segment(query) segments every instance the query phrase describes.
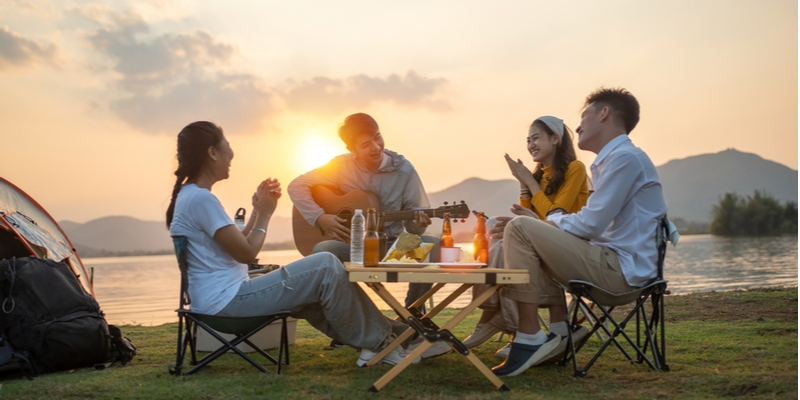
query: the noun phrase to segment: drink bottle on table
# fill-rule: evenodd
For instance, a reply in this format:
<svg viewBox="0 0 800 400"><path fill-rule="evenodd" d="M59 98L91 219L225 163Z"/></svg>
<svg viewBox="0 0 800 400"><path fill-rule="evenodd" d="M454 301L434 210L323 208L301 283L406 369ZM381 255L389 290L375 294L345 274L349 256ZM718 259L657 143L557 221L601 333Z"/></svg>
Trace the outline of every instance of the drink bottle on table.
<svg viewBox="0 0 800 400"><path fill-rule="evenodd" d="M365 220L361 209L356 209L351 224L350 251L350 261L355 264L364 264L364 248L365 226Z"/></svg>
<svg viewBox="0 0 800 400"><path fill-rule="evenodd" d="M476 213L478 222L473 244L474 246L474 260L481 263L487 263L488 259L488 240L486 234L486 219L484 212Z"/></svg>
<svg viewBox="0 0 800 400"><path fill-rule="evenodd" d="M379 262L380 242L377 230L377 221L376 210L373 208L369 208L367 214L367 219L366 223L367 229L364 239L364 266L371 267L377 267Z"/></svg>

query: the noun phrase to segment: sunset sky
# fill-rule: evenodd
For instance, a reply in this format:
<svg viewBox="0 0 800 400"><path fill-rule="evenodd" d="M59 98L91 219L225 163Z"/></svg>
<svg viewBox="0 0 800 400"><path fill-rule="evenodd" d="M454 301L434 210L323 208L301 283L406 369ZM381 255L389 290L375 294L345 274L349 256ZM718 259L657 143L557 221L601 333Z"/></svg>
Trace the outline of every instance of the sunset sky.
<svg viewBox="0 0 800 400"><path fill-rule="evenodd" d="M734 148L798 169L798 10L796 1L524 1L487 2L483 1L224 1L152 0L95 2L87 1L7 0L0 3L0 116L3 126L0 174L36 198L56 219L83 222L108 215L126 215L145 220L162 221L174 180L176 136L182 127L195 120L211 120L223 127L235 153L230 180L215 185L214 191L229 211L248 204L251 192L262 179L275 176L284 183L346 150L335 134L339 124L350 113L365 112L377 118L388 148L404 154L417 168L429 193L439 191L473 176L491 180L512 178L502 157L505 152L533 167L524 145L528 126L539 115L557 115L574 130L586 94L601 86L627 88L641 101L641 121L630 137L658 166L675 159ZM285 195L276 215L290 216L291 201ZM595 155L578 152L587 166Z"/></svg>

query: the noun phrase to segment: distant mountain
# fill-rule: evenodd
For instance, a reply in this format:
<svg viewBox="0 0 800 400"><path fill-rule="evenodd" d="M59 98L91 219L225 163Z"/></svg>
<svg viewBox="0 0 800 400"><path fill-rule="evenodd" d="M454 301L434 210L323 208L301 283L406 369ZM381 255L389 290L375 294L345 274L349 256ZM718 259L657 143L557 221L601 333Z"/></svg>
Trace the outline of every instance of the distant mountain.
<svg viewBox="0 0 800 400"><path fill-rule="evenodd" d="M111 216L97 219L81 224L70 221L63 221L59 223L70 239L81 254L81 245L94 250L110 252L151 252L160 251L171 248L171 239L163 223L148 221L142 221L128 216Z"/></svg>
<svg viewBox="0 0 800 400"><path fill-rule="evenodd" d="M471 210L482 211L488 216L511 215L509 209L511 205L518 202L519 188L519 182L513 179L507 180L490 181L478 178L471 178L442 191L428 194L432 209L441 206L447 201L449 205L464 200ZM455 242L471 242L475 231L476 220L475 216L470 216L465 222L452 224ZM442 219L434 219L426 232L432 235L440 235L442 228Z"/></svg>
<svg viewBox="0 0 800 400"><path fill-rule="evenodd" d="M150 221L144 221L125 216L112 216L101 218L82 224L71 221L62 221L58 223L83 257L90 257L129 254L170 253L172 249L172 242L164 222ZM285 242L292 240L290 218L276 216L271 219L268 235L265 241L269 243Z"/></svg>
<svg viewBox="0 0 800 400"><path fill-rule="evenodd" d="M715 154L707 154L671 161L657 168L669 208L669 218L682 218L689 221L712 222L712 207L719 202L719 198L727 192L734 192L741 196L752 195L755 190L763 190L781 202L789 201L798 202L798 171L772 161L766 160L755 154L741 152L733 149L729 149Z"/></svg>

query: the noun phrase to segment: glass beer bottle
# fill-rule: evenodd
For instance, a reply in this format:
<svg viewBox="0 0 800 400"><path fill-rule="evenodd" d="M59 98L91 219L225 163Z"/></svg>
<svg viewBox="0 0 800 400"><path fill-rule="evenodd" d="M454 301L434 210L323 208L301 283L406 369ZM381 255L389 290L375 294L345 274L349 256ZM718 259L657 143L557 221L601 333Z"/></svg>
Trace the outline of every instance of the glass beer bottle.
<svg viewBox="0 0 800 400"><path fill-rule="evenodd" d="M388 238L385 231L385 213L379 213L377 220L377 229L379 241L379 258L381 261L385 257L388 250Z"/></svg>
<svg viewBox="0 0 800 400"><path fill-rule="evenodd" d="M488 259L488 240L486 234L486 221L484 213L480 212L477 216L477 226L473 244L474 246L474 261L482 263L487 263Z"/></svg>
<svg viewBox="0 0 800 400"><path fill-rule="evenodd" d="M454 247L454 239L452 235L452 230L451 226L450 213L445 211L443 218L443 230L442 235L440 241L440 247Z"/></svg>
<svg viewBox="0 0 800 400"><path fill-rule="evenodd" d="M377 267L379 262L380 242L377 230L376 210L373 208L369 208L367 215L367 232L364 239L364 267Z"/></svg>

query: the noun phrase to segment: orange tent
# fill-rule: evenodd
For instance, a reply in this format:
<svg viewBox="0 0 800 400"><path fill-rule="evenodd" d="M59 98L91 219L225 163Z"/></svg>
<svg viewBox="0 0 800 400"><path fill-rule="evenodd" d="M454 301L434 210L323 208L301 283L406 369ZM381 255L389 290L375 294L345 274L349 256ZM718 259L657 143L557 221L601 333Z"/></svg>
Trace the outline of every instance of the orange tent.
<svg viewBox="0 0 800 400"><path fill-rule="evenodd" d="M0 176L0 259L15 257L26 257L33 256L66 262L88 293L94 295L94 291L85 267L73 245L58 224L41 205L19 188Z"/></svg>

